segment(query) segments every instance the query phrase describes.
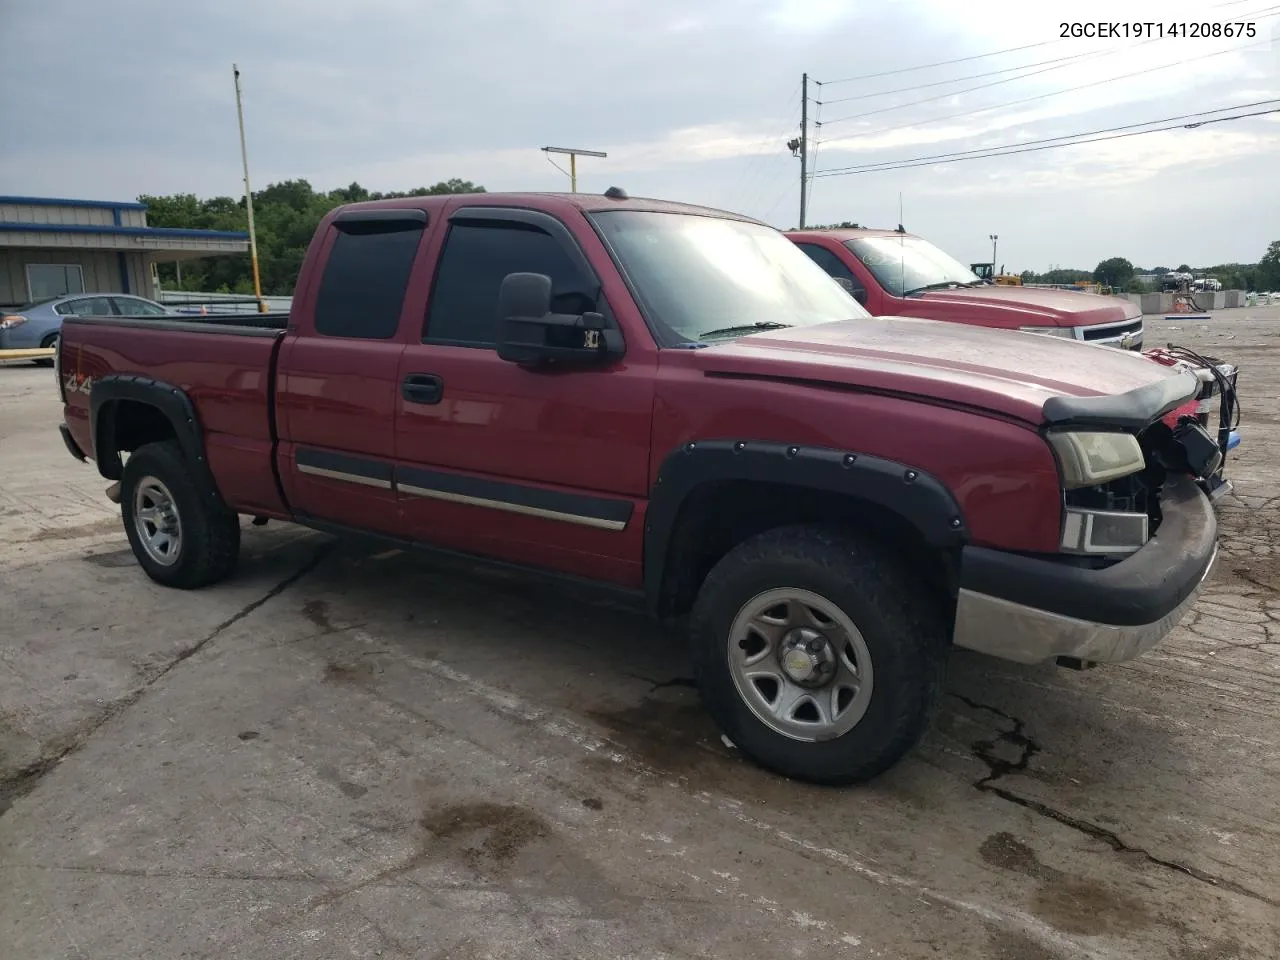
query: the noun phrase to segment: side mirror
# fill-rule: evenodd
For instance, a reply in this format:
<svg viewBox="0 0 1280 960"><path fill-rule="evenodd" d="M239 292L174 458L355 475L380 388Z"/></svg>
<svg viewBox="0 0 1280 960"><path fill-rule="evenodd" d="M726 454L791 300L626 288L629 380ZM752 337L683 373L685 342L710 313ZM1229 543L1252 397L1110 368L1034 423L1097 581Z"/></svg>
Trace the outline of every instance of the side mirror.
<svg viewBox="0 0 1280 960"><path fill-rule="evenodd" d="M568 367L603 366L621 358L625 351L620 331L609 329L605 317L599 313L559 314L550 312L552 282L549 276L532 273L511 273L504 278L499 291L497 353L501 359L530 367L551 365Z"/></svg>

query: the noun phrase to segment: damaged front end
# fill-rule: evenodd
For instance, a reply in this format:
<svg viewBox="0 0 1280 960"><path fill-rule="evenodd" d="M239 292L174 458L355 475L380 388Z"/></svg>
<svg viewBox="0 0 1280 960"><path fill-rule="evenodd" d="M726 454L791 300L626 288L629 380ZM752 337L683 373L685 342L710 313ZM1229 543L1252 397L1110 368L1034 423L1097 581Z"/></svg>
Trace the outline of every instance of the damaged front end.
<svg viewBox="0 0 1280 960"><path fill-rule="evenodd" d="M1234 428L1238 415L1235 367L1197 355L1188 356L1172 347L1158 361L1178 372L1130 393L1110 397L1058 398L1045 403L1046 439L1054 449L1062 479L1063 515L1060 551L1090 565L1105 566L1138 551L1157 535L1163 521L1163 496L1172 481L1193 482L1213 502L1231 489L1223 474L1228 451L1239 441ZM1210 420L1215 407L1219 410L1216 428Z"/></svg>
<svg viewBox="0 0 1280 960"><path fill-rule="evenodd" d="M1175 468L1190 472L1212 501L1216 502L1233 488L1224 475L1228 454L1240 444L1240 408L1237 389L1238 368L1233 364L1199 354L1187 348L1169 345L1144 351L1144 356L1159 364L1195 374L1200 384L1197 396L1162 416L1161 422L1172 434L1174 439L1185 448L1187 459L1185 464L1177 454L1166 449L1166 453L1174 458ZM1209 450L1210 445L1221 455L1216 461ZM1216 411L1217 423L1212 422Z"/></svg>

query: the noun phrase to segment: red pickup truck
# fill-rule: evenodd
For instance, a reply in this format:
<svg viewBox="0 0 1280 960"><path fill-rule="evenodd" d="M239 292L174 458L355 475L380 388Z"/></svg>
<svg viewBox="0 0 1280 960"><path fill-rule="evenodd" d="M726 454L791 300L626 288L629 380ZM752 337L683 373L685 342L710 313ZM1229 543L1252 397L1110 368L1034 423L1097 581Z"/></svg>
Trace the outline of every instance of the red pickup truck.
<svg viewBox="0 0 1280 960"><path fill-rule="evenodd" d="M789 776L830 784L866 780L894 764L926 730L952 644L1025 663L1056 659L1068 665L1133 658L1159 641L1187 610L1217 556L1215 512L1196 481L1215 472L1223 451L1198 422L1161 419L1197 393L1197 376L1126 352L1045 337L909 318L874 318L777 230L731 213L630 197L615 188L602 195L488 194L348 204L324 217L306 254L290 315L171 318L67 317L57 358L67 448L110 480L137 563L158 583L192 589L229 576L238 558L241 514L465 554L634 591L665 621L687 623L701 694L725 734L754 761Z"/></svg>
<svg viewBox="0 0 1280 960"><path fill-rule="evenodd" d="M873 315L911 316L1034 332L1141 351L1143 338L1142 311L1128 299L1067 290L995 285L982 281L968 268L925 239L903 232L880 229L836 229L787 232L787 236L834 278L840 280Z"/></svg>

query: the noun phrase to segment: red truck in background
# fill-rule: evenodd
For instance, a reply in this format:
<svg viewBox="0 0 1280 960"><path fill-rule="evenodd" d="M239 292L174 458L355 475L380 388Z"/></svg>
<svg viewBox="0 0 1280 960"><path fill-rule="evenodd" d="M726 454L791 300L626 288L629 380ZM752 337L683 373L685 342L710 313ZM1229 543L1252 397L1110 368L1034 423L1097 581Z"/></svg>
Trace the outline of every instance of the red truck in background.
<svg viewBox="0 0 1280 960"><path fill-rule="evenodd" d="M332 534L359 533L404 546L456 552L634 591L666 622L687 622L700 691L717 723L744 754L775 772L820 783L864 781L896 763L925 732L953 644L1020 662L1124 661L1157 644L1187 610L1217 556L1215 511L1197 482L1217 471L1224 453L1200 422L1163 420L1200 389L1196 375L1133 354L1047 337L904 317L874 317L777 230L726 212L636 198L613 188L604 195L494 194L411 198L346 205L324 217L307 251L289 315L171 318L67 317L56 359L67 449L110 480L137 563L158 584L193 589L230 576L237 560L241 515L297 522Z"/></svg>
<svg viewBox="0 0 1280 960"><path fill-rule="evenodd" d="M1143 339L1142 312L1126 298L1063 290L987 284L965 266L925 239L905 232L880 229L834 229L787 232L788 237L835 279L842 280L858 300L875 316L909 316L1040 333L1140 351Z"/></svg>

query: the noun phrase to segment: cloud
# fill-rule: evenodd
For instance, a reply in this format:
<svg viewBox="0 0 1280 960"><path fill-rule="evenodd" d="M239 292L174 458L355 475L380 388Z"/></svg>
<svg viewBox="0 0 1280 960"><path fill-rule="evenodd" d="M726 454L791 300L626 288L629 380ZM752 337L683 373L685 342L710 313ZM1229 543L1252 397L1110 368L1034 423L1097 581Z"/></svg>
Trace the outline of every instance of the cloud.
<svg viewBox="0 0 1280 960"><path fill-rule="evenodd" d="M357 180L373 189L400 189L457 176L497 189L564 189L567 181L537 148L559 142L607 151L609 158L579 163L580 189L597 191L617 182L629 191L732 208L790 227L798 213L799 165L784 144L799 131L799 79L807 71L815 98L872 95L817 110L819 169L1052 137L1280 95L1280 44L1269 39L1280 18L1259 21L1258 48L1194 60L1233 43L1180 39L1149 44L1058 38L1060 19L1109 21L1117 4L1081 0L1066 13L1010 0L908 0L870 5L828 0L615 0L470 0L464 5L435 0L231 0L196 6L153 0L87 4L80 0L1 4L0 113L6 149L0 155L0 178L10 192L126 198L145 192L238 193L240 168L230 61L243 70L246 126L254 184L302 176L325 188ZM896 221L899 191L912 219L956 251L992 230L1023 238L1009 250L1032 261L1088 261L1104 238L1125 235L1138 262L1177 232L1165 215L1173 188L1206 197L1231 228L1189 237L1211 260L1258 256L1270 228L1250 211L1280 206L1274 166L1278 126L1264 119L996 159L818 180L812 186L811 218ZM1142 0L1123 5L1128 21L1236 19L1275 3L1248 0L1220 13L1191 2ZM894 94L896 89L1080 54L1098 54L1033 76L1026 70L989 77L1010 82L953 96L985 79ZM1110 82L1013 106L1010 102L1101 80ZM832 121L883 107L894 108L862 120ZM947 66L901 71L956 58L978 58ZM949 95L932 103L903 106L935 92ZM1029 49L987 57L992 51L1031 44ZM885 76L834 84L834 80L890 72ZM48 50L57 48L58 68L49 70Z"/></svg>

